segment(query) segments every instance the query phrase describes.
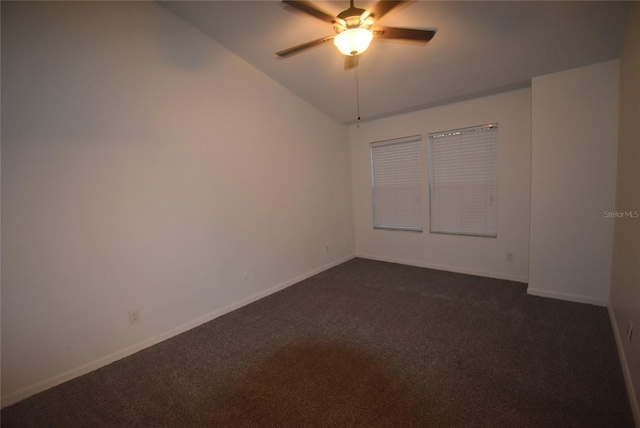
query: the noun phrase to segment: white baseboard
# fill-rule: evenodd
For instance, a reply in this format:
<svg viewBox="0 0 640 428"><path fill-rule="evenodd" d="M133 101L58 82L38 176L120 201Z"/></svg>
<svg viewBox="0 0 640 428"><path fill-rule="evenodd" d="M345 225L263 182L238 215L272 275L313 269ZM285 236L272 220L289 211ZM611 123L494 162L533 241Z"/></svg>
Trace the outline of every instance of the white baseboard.
<svg viewBox="0 0 640 428"><path fill-rule="evenodd" d="M527 290L527 294L536 296L545 297L568 301L580 303L584 303L599 306L606 307L609 301L586 296L578 295L532 288L530 286Z"/></svg>
<svg viewBox="0 0 640 428"><path fill-rule="evenodd" d="M638 404L637 396L634 389L628 364L624 351L622 339L619 334L619 330L613 309L610 304L607 304L607 308L613 331L616 344L625 382L636 427L640 427L640 408Z"/></svg>
<svg viewBox="0 0 640 428"><path fill-rule="evenodd" d="M355 258L354 254L325 265L248 297L219 309L213 311L165 332L128 347L120 350L78 367L10 393L2 397L0 407L4 408L31 396L93 371L100 368L187 331L228 313L290 286L338 265Z"/></svg>
<svg viewBox="0 0 640 428"><path fill-rule="evenodd" d="M524 283L528 283L528 278L515 275L477 270L472 269L468 269L450 266L427 263L398 259L376 256L365 254L357 254L356 257L367 259L406 265L427 268L464 274L507 280Z"/></svg>

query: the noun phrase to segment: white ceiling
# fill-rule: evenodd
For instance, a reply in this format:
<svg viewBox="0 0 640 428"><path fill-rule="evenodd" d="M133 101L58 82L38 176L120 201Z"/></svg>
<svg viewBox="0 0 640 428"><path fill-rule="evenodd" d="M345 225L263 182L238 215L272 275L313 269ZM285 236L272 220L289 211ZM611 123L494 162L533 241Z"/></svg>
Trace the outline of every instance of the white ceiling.
<svg viewBox="0 0 640 428"><path fill-rule="evenodd" d="M435 37L426 45L376 40L362 56L357 70L362 121L529 85L532 77L618 58L626 23L630 2L595 1L545 2L489 2L479 1L463 2L415 1L391 11L381 22L383 26L437 29ZM343 58L331 41L282 60L275 55L277 51L334 33L331 25L276 1L260 1L161 1L162 5L224 46L340 123L353 123L357 120L356 73L354 69L344 70ZM349 6L348 1L333 2L317 1L317 5L334 16ZM367 9L377 2L368 0L356 1L356 6Z"/></svg>

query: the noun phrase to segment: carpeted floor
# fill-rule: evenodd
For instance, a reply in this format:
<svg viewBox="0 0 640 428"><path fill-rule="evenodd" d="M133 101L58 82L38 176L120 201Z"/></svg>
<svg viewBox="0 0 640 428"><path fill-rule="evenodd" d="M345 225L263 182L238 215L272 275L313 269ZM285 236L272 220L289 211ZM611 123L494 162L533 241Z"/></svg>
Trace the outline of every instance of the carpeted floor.
<svg viewBox="0 0 640 428"><path fill-rule="evenodd" d="M633 427L633 421L606 308L528 296L524 284L361 259L354 259L174 338L2 410L1 427L501 427Z"/></svg>

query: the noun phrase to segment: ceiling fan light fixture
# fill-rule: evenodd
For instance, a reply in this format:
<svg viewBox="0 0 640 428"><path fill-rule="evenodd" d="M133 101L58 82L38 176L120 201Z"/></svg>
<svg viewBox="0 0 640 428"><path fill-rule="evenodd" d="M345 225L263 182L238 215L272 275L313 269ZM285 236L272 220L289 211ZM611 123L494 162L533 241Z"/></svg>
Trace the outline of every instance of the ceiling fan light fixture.
<svg viewBox="0 0 640 428"><path fill-rule="evenodd" d="M373 34L370 30L363 28L352 28L339 33L334 38L334 44L342 54L349 56L355 56L360 54L366 50L373 38Z"/></svg>

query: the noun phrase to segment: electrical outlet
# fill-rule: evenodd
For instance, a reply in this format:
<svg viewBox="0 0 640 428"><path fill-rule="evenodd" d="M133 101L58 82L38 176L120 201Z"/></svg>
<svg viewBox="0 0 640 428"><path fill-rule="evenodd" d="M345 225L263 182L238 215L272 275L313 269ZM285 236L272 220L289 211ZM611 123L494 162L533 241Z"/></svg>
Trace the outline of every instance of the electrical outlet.
<svg viewBox="0 0 640 428"><path fill-rule="evenodd" d="M506 258L507 261L512 262L513 262L514 258L513 254L512 252L508 252Z"/></svg>
<svg viewBox="0 0 640 428"><path fill-rule="evenodd" d="M326 254L328 255L330 251L330 247L328 244L326 247Z"/></svg>
<svg viewBox="0 0 640 428"><path fill-rule="evenodd" d="M129 314L129 322L130 324L134 324L140 322L140 310L136 309L137 310L130 311Z"/></svg>
<svg viewBox="0 0 640 428"><path fill-rule="evenodd" d="M243 272L242 275L243 282L247 282L248 280L248 274L249 276L248 272Z"/></svg>
<svg viewBox="0 0 640 428"><path fill-rule="evenodd" d="M633 328L633 324L630 320L629 322L629 325L627 330L628 338L628 342L631 342L632 340Z"/></svg>

